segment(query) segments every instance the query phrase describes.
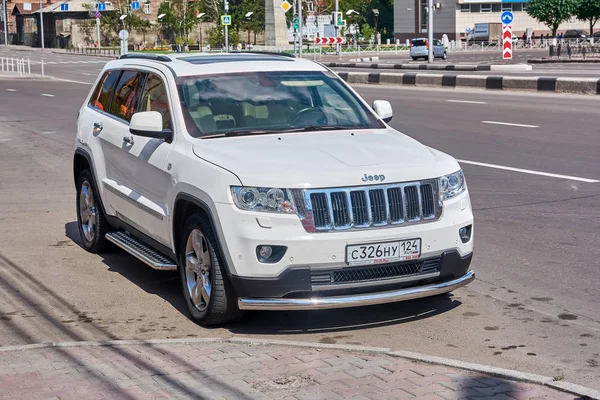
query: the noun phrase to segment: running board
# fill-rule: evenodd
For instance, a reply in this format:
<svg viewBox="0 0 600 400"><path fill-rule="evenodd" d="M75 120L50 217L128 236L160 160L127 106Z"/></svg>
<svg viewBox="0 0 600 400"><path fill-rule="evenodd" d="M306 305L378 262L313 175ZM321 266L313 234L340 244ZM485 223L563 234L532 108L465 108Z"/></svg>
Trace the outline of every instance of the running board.
<svg viewBox="0 0 600 400"><path fill-rule="evenodd" d="M134 237L121 231L114 231L106 234L105 238L122 249L134 256L154 269L165 271L177 271L177 266L175 262L161 253L149 246L143 243Z"/></svg>

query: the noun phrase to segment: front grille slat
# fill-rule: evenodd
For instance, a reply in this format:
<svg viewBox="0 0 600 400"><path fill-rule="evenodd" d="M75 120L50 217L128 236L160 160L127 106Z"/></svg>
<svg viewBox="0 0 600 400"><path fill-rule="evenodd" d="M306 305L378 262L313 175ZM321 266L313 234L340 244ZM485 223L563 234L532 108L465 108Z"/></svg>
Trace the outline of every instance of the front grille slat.
<svg viewBox="0 0 600 400"><path fill-rule="evenodd" d="M375 281L382 281L400 278L412 277L439 272L440 261L440 257L419 261L411 261L375 266L354 267L335 270L323 271L314 271L311 275L311 283L314 285L327 285L346 284Z"/></svg>
<svg viewBox="0 0 600 400"><path fill-rule="evenodd" d="M413 220L420 218L420 210L418 192L416 186L408 186L404 188L406 198L407 212L407 220Z"/></svg>
<svg viewBox="0 0 600 400"><path fill-rule="evenodd" d="M385 201L384 190L382 189L370 190L369 193L370 201L371 205L372 223L375 225L385 223L387 218Z"/></svg>
<svg viewBox="0 0 600 400"><path fill-rule="evenodd" d="M319 231L369 228L408 223L417 223L435 220L440 218L443 204L435 201L438 188L437 180L429 180L421 182L387 185L375 185L371 187L326 189L299 191L301 195L295 195L295 200L306 199L298 204L299 215L308 217L303 223L309 231Z"/></svg>

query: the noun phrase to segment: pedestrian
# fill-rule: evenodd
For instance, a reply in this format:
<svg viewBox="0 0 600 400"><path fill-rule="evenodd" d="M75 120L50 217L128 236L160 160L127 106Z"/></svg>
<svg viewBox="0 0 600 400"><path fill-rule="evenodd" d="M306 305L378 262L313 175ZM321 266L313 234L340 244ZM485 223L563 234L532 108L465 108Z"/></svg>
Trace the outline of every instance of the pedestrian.
<svg viewBox="0 0 600 400"><path fill-rule="evenodd" d="M525 31L522 36L523 43L525 44L526 42L527 37Z"/></svg>
<svg viewBox="0 0 600 400"><path fill-rule="evenodd" d="M532 46L535 46L535 32L532 32L531 40Z"/></svg>
<svg viewBox="0 0 600 400"><path fill-rule="evenodd" d="M546 36L546 41L549 41L549 33L547 33Z"/></svg>

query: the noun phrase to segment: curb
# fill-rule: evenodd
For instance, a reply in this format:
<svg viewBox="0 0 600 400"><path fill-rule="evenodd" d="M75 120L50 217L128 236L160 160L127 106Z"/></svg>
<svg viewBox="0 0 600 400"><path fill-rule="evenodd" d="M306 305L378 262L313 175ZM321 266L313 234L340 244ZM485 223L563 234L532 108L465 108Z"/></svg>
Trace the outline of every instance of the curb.
<svg viewBox="0 0 600 400"><path fill-rule="evenodd" d="M375 56L377 57L370 57L353 59L347 60L350 62L375 62L379 61L379 57Z"/></svg>
<svg viewBox="0 0 600 400"><path fill-rule="evenodd" d="M58 54L72 56L86 56L99 57L113 59L117 59L120 57L117 55L110 55L100 54L80 53L74 53L58 51L52 51L53 54Z"/></svg>
<svg viewBox="0 0 600 400"><path fill-rule="evenodd" d="M471 64L416 64L406 63L400 64L378 63L348 62L323 62L322 64L328 67L349 68L384 69L419 70L459 71L487 71L510 72L531 71L533 66L526 64L489 65ZM358 61L369 61L362 59Z"/></svg>
<svg viewBox="0 0 600 400"><path fill-rule="evenodd" d="M562 93L600 95L600 79L596 78L531 77L479 75L452 75L436 74L361 72L336 72L339 77L350 84L366 84L399 85L423 87L459 88L522 91L553 93Z"/></svg>
<svg viewBox="0 0 600 400"><path fill-rule="evenodd" d="M116 347L137 345L146 346L160 344L214 343L227 343L272 346L282 346L349 351L392 356L423 363L446 366L473 372L482 373L500 378L536 384L586 398L600 400L600 392L583 386L562 381L555 381L550 377L495 367L487 365L478 364L440 357L405 351L394 351L389 348L384 348L350 345L326 344L292 341L260 339L241 337L225 338L163 339L139 340L86 341L79 342L45 343L26 345L0 347L0 353L14 352L41 349L89 347Z"/></svg>
<svg viewBox="0 0 600 400"><path fill-rule="evenodd" d="M532 64L545 64L558 63L562 64L581 63L600 63L600 58L593 58L591 59L531 59L527 60L527 63Z"/></svg>

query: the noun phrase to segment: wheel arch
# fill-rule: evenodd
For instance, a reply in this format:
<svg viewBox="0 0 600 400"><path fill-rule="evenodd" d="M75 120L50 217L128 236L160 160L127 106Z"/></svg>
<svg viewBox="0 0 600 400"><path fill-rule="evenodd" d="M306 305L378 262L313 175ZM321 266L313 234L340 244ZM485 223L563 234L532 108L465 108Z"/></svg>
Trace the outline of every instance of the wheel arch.
<svg viewBox="0 0 600 400"><path fill-rule="evenodd" d="M206 216L213 229L218 248L228 276L232 275L231 261L227 250L223 243L221 231L219 224L214 215L209 204L195 196L182 192L177 195L174 202L172 224L173 245L176 254L178 254L183 238L181 237L186 220L192 215L196 213L200 213Z"/></svg>

